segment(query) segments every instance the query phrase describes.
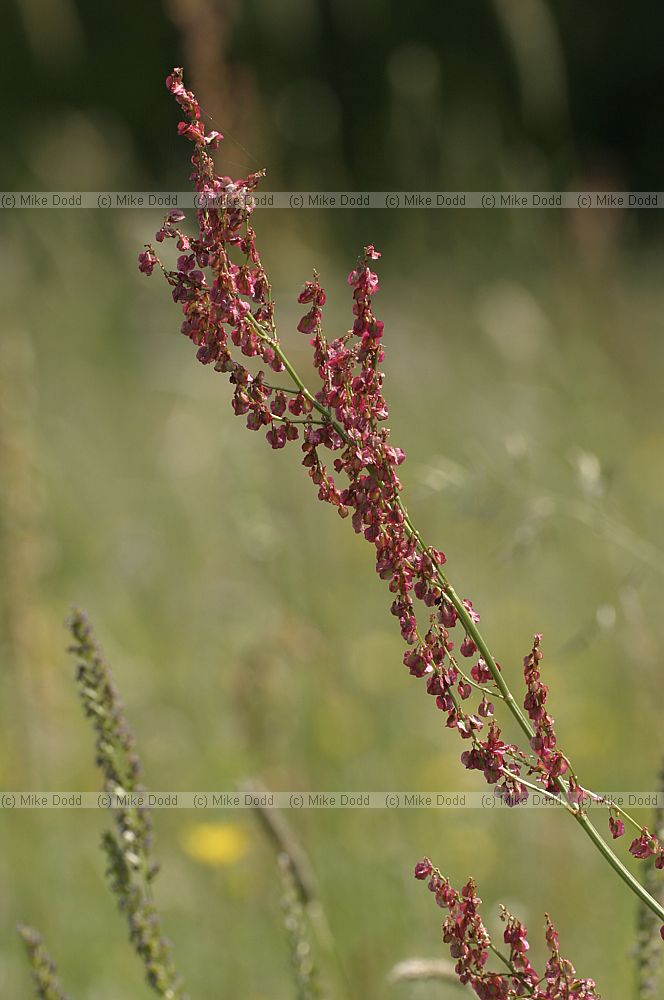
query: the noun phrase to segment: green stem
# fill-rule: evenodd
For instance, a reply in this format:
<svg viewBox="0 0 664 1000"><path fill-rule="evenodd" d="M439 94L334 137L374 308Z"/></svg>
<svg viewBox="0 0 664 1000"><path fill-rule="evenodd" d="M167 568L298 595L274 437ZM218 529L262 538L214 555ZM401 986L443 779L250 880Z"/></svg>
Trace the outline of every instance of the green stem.
<svg viewBox="0 0 664 1000"><path fill-rule="evenodd" d="M551 800L556 802L572 815L577 817L577 810L564 799L558 798L552 793L548 792L540 786L534 784L520 775L516 775L504 767L500 769L500 773L509 778L513 778L520 784L539 794L548 796Z"/></svg>
<svg viewBox="0 0 664 1000"><path fill-rule="evenodd" d="M511 692L485 641L457 593L451 585L442 569L439 567L437 572L445 593L453 605L467 633L476 645L484 660L506 704L522 730L529 740L535 735L534 731Z"/></svg>
<svg viewBox="0 0 664 1000"><path fill-rule="evenodd" d="M581 811L577 811L574 817L602 855L616 873L643 903L664 922L664 908L644 887L623 864L615 854L589 819L586 814Z"/></svg>

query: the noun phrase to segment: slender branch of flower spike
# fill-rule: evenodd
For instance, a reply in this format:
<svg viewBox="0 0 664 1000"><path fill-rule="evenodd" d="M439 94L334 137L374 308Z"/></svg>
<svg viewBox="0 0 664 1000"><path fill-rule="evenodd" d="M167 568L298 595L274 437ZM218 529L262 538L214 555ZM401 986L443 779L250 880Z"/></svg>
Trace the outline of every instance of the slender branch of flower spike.
<svg viewBox="0 0 664 1000"><path fill-rule="evenodd" d="M478 683L461 668L458 658L448 649L447 656L459 674L469 684L491 698L497 698L504 701L503 695L498 691L492 690Z"/></svg>
<svg viewBox="0 0 664 1000"><path fill-rule="evenodd" d="M145 808L121 805L115 809L116 833L105 831L101 842L108 861L107 873L111 889L127 919L130 940L144 967L148 984L163 1000L186 1000L171 957L170 946L161 933L160 917L152 898L152 883L159 869L152 856L150 813ZM89 623L81 612L75 610L69 622L73 643L70 650L78 660L77 681L86 716L91 720L96 734L97 764L104 778L104 790L110 797L129 798L144 790L140 782L142 768L119 696L112 681L110 671L93 639Z"/></svg>
<svg viewBox="0 0 664 1000"><path fill-rule="evenodd" d="M457 661L450 656L450 662L454 663L456 669L460 677L468 684L475 689L493 698L497 698L504 702L504 699L500 692L490 690L490 689L477 682L460 667Z"/></svg>
<svg viewBox="0 0 664 1000"><path fill-rule="evenodd" d="M312 419L311 417L304 419L298 419L291 417L281 417L274 415L272 417L273 422L281 422L289 424L310 426L314 425L319 426L325 426L326 422L321 420Z"/></svg>
<svg viewBox="0 0 664 1000"><path fill-rule="evenodd" d="M624 809L620 806L610 797L599 795L589 790L584 789L584 793L590 798L599 806L605 806L610 814L615 814L624 818L635 830L641 833L643 829L642 825Z"/></svg>
<svg viewBox="0 0 664 1000"><path fill-rule="evenodd" d="M550 796L550 800L557 803L575 818L577 814L577 809L564 799L553 794L548 793L539 786L520 775L518 778L519 784L523 785L535 792L542 795ZM501 773L508 777L515 777L507 768L501 768Z"/></svg>
<svg viewBox="0 0 664 1000"><path fill-rule="evenodd" d="M37 931L30 927L21 925L17 929L26 949L32 972L37 1000L68 1000L68 996L64 991L58 978L56 965L43 944L41 937Z"/></svg>
<svg viewBox="0 0 664 1000"><path fill-rule="evenodd" d="M513 695L498 666L489 648L463 602L452 586L441 568L437 566L437 573L443 587L444 592L453 604L457 614L467 633L475 643L510 711L526 736L530 739L535 735L533 728L528 721ZM411 526L411 521L404 509L407 525ZM426 549L418 533L417 535L422 549Z"/></svg>
<svg viewBox="0 0 664 1000"><path fill-rule="evenodd" d="M280 386L276 386L270 383L263 382L264 387L274 392L282 392L288 395L296 395L301 391L297 388L294 389Z"/></svg>

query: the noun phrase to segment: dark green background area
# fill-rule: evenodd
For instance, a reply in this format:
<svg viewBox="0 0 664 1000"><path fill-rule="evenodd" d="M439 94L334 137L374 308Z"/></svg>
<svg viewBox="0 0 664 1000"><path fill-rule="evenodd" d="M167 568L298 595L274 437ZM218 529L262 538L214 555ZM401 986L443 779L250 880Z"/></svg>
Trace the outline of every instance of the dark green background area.
<svg viewBox="0 0 664 1000"><path fill-rule="evenodd" d="M275 96L299 78L326 85L338 101L340 129L332 144L339 157L321 180L331 188L348 177L361 188L392 188L407 181L413 187L458 182L446 161L444 135L451 121L469 109L482 111L508 144L526 146L545 157L551 189L564 187L575 173L599 164L613 164L627 189L651 190L660 183L664 153L664 119L661 108L664 62L661 47L664 13L656 4L570 3L516 5L506 22L504 4L482 0L462 5L376 0L287 0L201 4L215 11L222 70L231 78L248 77L260 95ZM192 38L183 37L176 4L40 3L34 0L21 4L9 0L3 13L4 52L2 78L11 137L2 154L3 175L13 183L21 169L21 147L40 141L35 129L44 118L70 109L120 119L146 177L159 182L172 180L170 113L155 86L172 64L186 62ZM406 44L426 45L440 62L440 82L429 108L429 135L417 136L426 153L413 177L400 177L395 148L400 136L391 134L392 95L388 82L390 56ZM260 153L270 149L271 166L289 183L305 165L309 151L275 140L273 124L266 108L265 130L258 138ZM540 84L552 71L561 84L558 99L533 101L524 59L538 59ZM496 161L478 161L472 181L483 186L502 186ZM205 21L196 4L179 4L191 23Z"/></svg>

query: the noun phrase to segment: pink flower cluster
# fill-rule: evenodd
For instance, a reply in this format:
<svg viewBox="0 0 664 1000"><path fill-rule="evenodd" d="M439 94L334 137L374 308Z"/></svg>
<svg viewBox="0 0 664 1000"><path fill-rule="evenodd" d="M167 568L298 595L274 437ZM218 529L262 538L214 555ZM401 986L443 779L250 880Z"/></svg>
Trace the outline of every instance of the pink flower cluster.
<svg viewBox="0 0 664 1000"><path fill-rule="evenodd" d="M456 960L455 970L460 982L471 986L480 1000L509 1000L526 996L538 1000L599 1000L596 984L592 979L579 979L572 964L561 956L557 933L547 914L545 936L549 957L542 977L537 973L526 955L530 947L525 926L503 907L501 916L506 925L502 941L510 948L508 953L501 952L493 943L479 913L481 902L472 879L458 892L427 857L415 865L415 878L428 881L428 888L434 893L437 904L449 912L442 926L443 942L449 946L451 957ZM486 967L492 953L501 959L510 972L493 972Z"/></svg>
<svg viewBox="0 0 664 1000"><path fill-rule="evenodd" d="M383 393L383 323L374 315L373 300L380 282L372 266L381 256L374 246L367 246L347 278L353 294L354 325L345 335L328 342L320 327L326 295L315 273L299 295L299 302L308 307L297 328L309 337L320 386L313 395L300 384L288 389L271 385L263 371L253 374L233 351L233 346L247 358L257 357L277 373L287 368L276 334L270 288L249 221L253 206L250 196L262 174L236 181L216 175L209 151L220 139L219 133L205 134L196 97L184 88L181 69L175 69L166 82L188 119L177 130L194 144L192 177L201 203L196 213L199 233L190 238L178 228L183 212L171 212L156 236L158 242L174 238L179 252L176 269L165 269L149 244L139 256L139 269L149 275L160 265L185 316L181 330L197 347L197 360L227 374L233 387L232 407L252 431L264 428L269 445L276 450L300 438L304 465L317 488L319 499L334 505L343 518L352 512L353 529L376 547L376 571L393 593L392 609L408 647L403 660L412 675L427 678L427 690L446 717L447 725L474 742L494 708L484 695L476 713L466 712L462 706L474 689L490 681L490 673L480 658L466 676L454 656L450 631L460 622L456 609L445 593L444 552L424 545L409 522L400 499L402 487L397 472L406 455L391 444L385 422L389 412ZM488 738L472 759L484 754L482 768L509 800L520 801L525 791L517 782L518 763L503 761L505 753L516 754L516 748L502 743L497 725L493 722ZM472 638L464 633L458 651L464 659L478 652ZM427 609L428 621L421 631L415 611L415 599ZM480 618L468 599L463 606L473 623ZM321 456L324 450L333 454L332 464Z"/></svg>
<svg viewBox="0 0 664 1000"><path fill-rule="evenodd" d="M383 393L383 323L374 315L373 300L380 287L374 267L380 255L373 245L367 246L348 276L353 298L353 325L346 334L328 342L321 325L326 296L315 271L297 299L306 309L296 328L309 338L319 387L312 394L289 363L277 337L271 288L251 228L252 195L264 172L238 180L216 174L210 152L222 137L218 132L205 133L196 97L183 86L182 69L174 69L165 82L186 116L177 131L193 143L192 176L197 194L198 235L189 237L178 226L185 214L175 208L155 236L158 243L172 238L179 252L175 269L165 268L149 243L139 255L139 269L148 276L159 266L183 312L182 333L195 344L199 361L228 376L233 390L232 407L252 431L263 429L270 447L277 450L298 439L303 453L302 462L324 502L332 504L375 549L376 571L392 593L392 610L407 645L403 663L412 675L422 679L449 727L471 744L461 757L465 768L479 770L509 806L525 801L530 777L549 792L565 790L569 802L580 809L589 794L579 785L557 743L553 719L546 710L547 688L540 676L541 636L536 636L530 653L524 658L525 708L534 732L528 753L502 739L491 698L504 698L499 664L480 654L479 617L470 600L459 600L444 574L445 553L424 544L402 502L398 470L406 455L389 441L388 408ZM656 857L657 867L664 866L664 851L645 827L629 849L636 858ZM292 386L273 385L263 369L252 373L242 359L257 359L274 373L285 373ZM624 832L623 822L610 806L610 829L614 839ZM474 711L465 706L475 690L481 697ZM457 650L450 634L459 626L462 632Z"/></svg>
<svg viewBox="0 0 664 1000"><path fill-rule="evenodd" d="M545 707L548 691L547 686L542 683L539 665L543 655L541 648L541 634L535 634L532 651L524 658L524 676L527 692L523 703L535 730L535 735L531 740L531 747L537 756L541 773L545 782L547 791L553 792L557 790L556 780L568 771L568 762L561 752L556 749L557 741L553 719L546 711Z"/></svg>

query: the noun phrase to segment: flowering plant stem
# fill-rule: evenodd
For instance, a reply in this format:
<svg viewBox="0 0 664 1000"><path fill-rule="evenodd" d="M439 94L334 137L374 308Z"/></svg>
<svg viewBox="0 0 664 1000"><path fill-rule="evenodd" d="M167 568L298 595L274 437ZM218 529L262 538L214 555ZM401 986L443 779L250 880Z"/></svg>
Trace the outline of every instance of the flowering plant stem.
<svg viewBox="0 0 664 1000"><path fill-rule="evenodd" d="M443 591L455 609L460 621L480 652L504 701L520 728L530 741L535 735L535 731L519 706L480 631L442 568L438 566L436 570ZM664 922L664 908L645 888L624 865L606 842L580 805L568 809L605 860L638 898ZM344 428L334 417L329 408L325 406L311 393L277 340L268 333L249 313L248 318L258 336L266 341L279 358L294 384L297 392L301 393L347 443L352 443ZM398 498L397 503L403 514L407 534L416 541L418 549L423 553L428 549L419 532L413 524L402 500ZM566 797L569 789L563 778L558 776L555 783L562 795ZM629 815L620 810L635 826L639 826Z"/></svg>
<svg viewBox="0 0 664 1000"><path fill-rule="evenodd" d="M389 409L383 393L384 325L373 313L373 297L381 288L372 263L382 256L372 244L364 248L347 280L353 291L353 327L328 343L321 324L326 295L315 270L297 300L309 308L296 327L310 338L314 368L321 380L316 392L309 389L282 348L275 323L272 291L249 219L255 205L252 195L264 171L236 180L217 174L211 152L223 137L217 131L206 133L196 96L185 88L181 68L175 68L165 83L185 115L177 131L194 145L191 176L197 192L197 235L191 237L176 226L186 217L180 209L171 210L155 237L157 241L174 240L180 253L175 270L166 267L148 243L139 255L139 269L148 276L159 266L185 316L180 331L197 347L196 360L227 376L233 390L232 409L252 431L265 430L266 440L275 451L298 439L302 442L303 464L318 491L318 499L334 506L343 519L350 515L353 529L375 547L376 571L393 596L390 612L397 618L407 650L402 660L412 676L426 679L426 691L446 717L445 724L471 746L460 757L467 770L479 770L508 807L525 802L529 789L545 794L568 810L612 869L662 924L659 932L664 939L664 906L627 870L587 816L588 804L604 805L608 811L608 825L614 840L625 834L625 820L640 832L628 847L636 859L654 858L654 868L664 870L664 844L611 800L582 787L567 756L559 749L554 720L546 708L548 689L541 674L541 635L537 634L523 663L526 694L519 704L476 624L481 620L471 601L458 595L443 569L445 553L426 544L405 507L397 469L406 457L403 450L390 444ZM502 740L491 697L504 702L527 741L522 747ZM260 360L278 376L279 387L268 384L264 369L253 375L240 356ZM449 632L458 624L464 634L457 653ZM483 697L474 713L463 705L477 690ZM333 454L334 477L320 455L324 448ZM458 657L475 657L480 657L466 674ZM559 966L555 932L550 929L553 964ZM505 932L513 938L518 924L511 922ZM475 899L472 884L465 889ZM547 989L547 999L559 995ZM280 387L289 378L293 387Z"/></svg>

